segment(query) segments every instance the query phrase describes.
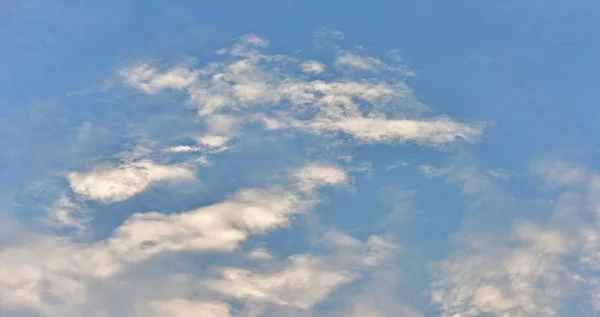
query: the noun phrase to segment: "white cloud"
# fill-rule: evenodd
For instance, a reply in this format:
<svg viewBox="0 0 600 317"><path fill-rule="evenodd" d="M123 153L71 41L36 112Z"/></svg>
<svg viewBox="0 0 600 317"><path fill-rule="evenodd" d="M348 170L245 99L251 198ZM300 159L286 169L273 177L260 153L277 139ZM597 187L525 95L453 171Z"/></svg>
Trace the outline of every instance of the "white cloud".
<svg viewBox="0 0 600 317"><path fill-rule="evenodd" d="M136 80L127 80L127 84L152 94L161 89L176 88L185 89L189 97L188 103L197 106L199 116L208 123L213 134L231 136L240 130L247 121L263 121L266 129L281 129L298 128L311 133L342 132L368 143L383 142L401 143L408 141L434 146L454 142L460 138L473 143L482 132L481 127L456 122L448 118L438 119L421 119L414 115L425 108L416 99L411 89L400 78L392 78L388 80L344 78L326 81L320 80L309 80L288 71L282 66L287 63L299 63L292 58L280 55L268 55L260 53L258 49L269 44L255 35L246 35L232 50L233 61L214 62L202 69L188 71L184 73L177 67L162 74L143 67L134 72L147 75L136 75ZM345 65L360 69L393 68L374 58L348 54L338 58L336 65ZM299 65L304 71L315 73L323 71L325 66L316 61L310 61ZM157 80L163 76L174 78L173 73L180 74L181 80ZM235 110L238 114L223 114L224 110ZM172 84L157 84L164 81ZM196 77L189 74L203 74ZM145 86L139 83L148 81ZM309 119L306 114L313 114ZM275 107L276 113L271 112Z"/></svg>
<svg viewBox="0 0 600 317"><path fill-rule="evenodd" d="M310 61L304 62L301 66L303 72L311 74L319 74L324 72L326 67L325 65L319 62L312 60Z"/></svg>
<svg viewBox="0 0 600 317"><path fill-rule="evenodd" d="M490 179L490 177L480 172L476 167L469 165L465 165L453 170L452 173L448 174L451 179L458 182L462 188L462 193L473 197L482 196L486 196L493 192L493 184Z"/></svg>
<svg viewBox="0 0 600 317"><path fill-rule="evenodd" d="M196 79L199 73L193 72L186 68L178 67L171 69L165 73L161 73L156 69L147 64L142 64L122 70L120 74L126 83L149 94L154 94L162 90L169 89L181 90L191 85Z"/></svg>
<svg viewBox="0 0 600 317"><path fill-rule="evenodd" d="M291 306L306 309L311 307L324 298L334 289L340 285L352 281L355 275L345 270L337 270L326 268L320 259L310 256L295 256L290 259L290 265L283 269L266 273L254 273L247 270L234 268L221 268L222 279L209 281L207 285L217 291L235 299L264 302L285 306Z"/></svg>
<svg viewBox="0 0 600 317"><path fill-rule="evenodd" d="M599 231L594 215L589 213L596 206L594 198L598 191L594 187L595 171L557 160L547 160L535 167L541 180L551 185L565 187L556 200L551 202L553 209L543 214L536 214L526 210L520 213L521 217L536 216L542 219L517 219L509 208L518 208L516 199L507 195L488 181L486 176L470 164L456 169L452 175L462 182L465 194L474 199L473 205L478 211L464 220L464 227L456 234L457 244L447 257L434 266L434 282L431 286L431 299L441 310L440 317L499 316L540 316L593 315L595 294L599 293L600 280L596 278L600 264ZM512 223L512 229L503 227ZM527 209L531 208L532 204L526 204ZM504 206L496 211L497 205Z"/></svg>
<svg viewBox="0 0 600 317"><path fill-rule="evenodd" d="M69 307L74 307L85 304L89 283L97 279L111 278L124 271L126 267L149 259L153 256L164 252L187 251L214 251L223 252L233 250L251 234L261 234L287 224L289 215L305 211L307 207L293 194L278 190L271 191L247 190L238 193L226 201L185 213L168 215L153 212L133 215L122 225L108 239L90 244L81 244L72 242L68 239L44 238L37 239L29 244L0 251L0 307L29 307L50 316Z"/></svg>
<svg viewBox="0 0 600 317"><path fill-rule="evenodd" d="M258 248L253 250L247 255L250 257L250 258L258 260L269 260L273 258L273 257L266 248Z"/></svg>
<svg viewBox="0 0 600 317"><path fill-rule="evenodd" d="M346 54L341 56L336 59L335 64L337 66L349 67L361 70L375 70L385 68L387 65L378 59L372 57L368 57L351 54Z"/></svg>
<svg viewBox="0 0 600 317"><path fill-rule="evenodd" d="M426 165L419 165L418 167L422 174L423 174L428 178L434 178L446 175L446 174L451 171L447 168L436 168L432 166Z"/></svg>
<svg viewBox="0 0 600 317"><path fill-rule="evenodd" d="M262 247L241 255L260 261L250 261L254 267L233 267L227 261L238 255L233 250L253 244L252 238L289 226L294 217L307 213L318 203L317 190L324 186L343 186L351 181L346 171L326 163L308 165L287 174L293 178L283 185L239 190L220 202L190 210L167 214L156 212L134 213L105 238L94 242L79 242L71 237L33 237L22 244L0 250L0 307L11 309L27 308L43 316L113 316L114 306L98 311L87 308L104 304L101 294L114 291L128 294L122 304L144 316L230 316L233 310L223 299L234 300L252 310L254 306L309 310L343 285L357 280L400 251L399 246L382 236L370 236L365 242L334 230L328 231L322 244L328 252L296 255L281 263ZM255 35L246 35L230 49L224 61L209 63L203 68L179 66L163 71L147 64L140 64L119 72L124 83L149 95L172 89L187 94L188 104L196 108L199 120L206 125L204 135L195 139L196 144L170 147L169 152L202 152L199 161L206 161L208 154L226 151L231 141L246 136L245 124L262 121L268 129L291 129L316 135L345 134L362 143L415 143L434 147L460 139L473 143L482 132L482 128L448 119L421 118L424 108L401 78L386 77L367 79L344 77L326 80L309 80L310 76L288 72L293 69L315 74L323 73L327 66L316 61L302 63L288 56L263 54L260 49L268 46L268 42ZM194 171L186 165L163 165L145 158L154 153L150 147L135 149L125 154L120 165L94 167L91 171L70 173L67 178L71 189L81 199L112 203L127 200L159 182L194 179ZM203 280L208 273L205 267L198 268L198 277L190 277L190 288L171 294L160 287L148 288L149 281L136 286L133 276L148 274L157 280L174 273L170 265L179 252L203 254L231 253L220 264L219 276L208 281ZM82 229L85 224L73 216L78 210L77 200L59 199L52 210L54 219L64 225ZM410 309L385 307L372 295L354 306L354 314L388 314L399 311L408 316L412 313ZM345 54L334 65L370 70L391 68L375 58ZM520 239L527 245L556 244L559 239L544 231L521 235ZM472 298L489 298L490 292L477 292ZM135 287L154 294L132 292ZM531 248L558 253L558 249Z"/></svg>
<svg viewBox="0 0 600 317"><path fill-rule="evenodd" d="M216 115L212 115L204 119L207 123L209 132L212 134L228 136L235 134L239 128L243 121L242 119L234 116L228 115Z"/></svg>
<svg viewBox="0 0 600 317"><path fill-rule="evenodd" d="M595 211L597 215L600 215L600 174L595 172L593 173L588 173L587 175L589 180L586 185L586 189L588 198L588 203L590 208Z"/></svg>
<svg viewBox="0 0 600 317"><path fill-rule="evenodd" d="M319 256L306 254L290 256L284 266L255 272L245 269L229 267L223 267L218 270L221 278L207 281L209 287L233 299L242 300L252 303L267 303L279 306L307 309L322 301L333 291L342 285L353 281L360 277L365 271L375 267L390 257L390 253L398 248L395 244L379 236L372 236L364 243L339 231L330 230L325 233L319 242L327 247L328 256Z"/></svg>
<svg viewBox="0 0 600 317"><path fill-rule="evenodd" d="M402 186L384 186L378 190L379 200L386 205L386 207L391 209L386 220L385 218L385 225L402 223L406 222L420 213L419 209L415 206L415 198L416 192L408 190Z"/></svg>
<svg viewBox="0 0 600 317"><path fill-rule="evenodd" d="M82 212L82 207L75 203L64 193L62 193L59 198L55 201L49 209L49 220L54 226L61 227L74 228L78 230L84 230L90 218Z"/></svg>
<svg viewBox="0 0 600 317"><path fill-rule="evenodd" d="M178 166L160 165L147 160L137 162L124 164L119 166L111 167L98 167L90 172L85 173L73 172L68 175L68 180L72 190L83 198L90 200L96 200L105 203L113 203L125 200L143 191L149 186L154 183L168 180L187 179L194 179L194 173L190 169Z"/></svg>
<svg viewBox="0 0 600 317"><path fill-rule="evenodd" d="M229 142L229 137L218 135L206 135L196 138L197 146L180 145L167 148L166 151L168 152L177 153L198 152L202 152L205 154L213 154L225 151L228 149L227 143Z"/></svg>
<svg viewBox="0 0 600 317"><path fill-rule="evenodd" d="M351 310L344 316L351 317L382 317L393 316L416 317L424 316L411 307L403 303L397 298L390 299L389 301L383 300L378 300L375 295L371 298L359 299L355 301ZM388 297L386 293L384 296Z"/></svg>
<svg viewBox="0 0 600 317"><path fill-rule="evenodd" d="M390 258L391 254L393 254L400 249L396 244L389 240L383 237L379 236L370 236L365 244L366 250L360 261L360 264L365 267L370 267L370 268L378 266L381 262Z"/></svg>
<svg viewBox="0 0 600 317"><path fill-rule="evenodd" d="M178 153L197 152L201 151L200 147L195 146L179 145L177 146L175 146L167 148L167 152Z"/></svg>
<svg viewBox="0 0 600 317"><path fill-rule="evenodd" d="M257 48L264 48L269 46L269 41L265 39L261 38L255 34L248 34L239 38L238 44L235 44L231 50L231 54L234 56L253 56L258 54Z"/></svg>
<svg viewBox="0 0 600 317"><path fill-rule="evenodd" d="M61 316L55 312L80 305L86 301L87 287L86 283L89 277L101 277L113 274L115 270L115 263L109 255L100 250L86 248L62 238L36 238L26 242L28 244L4 248L0 253L0 308L26 308L38 311L46 316Z"/></svg>
<svg viewBox="0 0 600 317"><path fill-rule="evenodd" d="M519 219L509 219L515 225L508 236L503 236L499 231L487 233L485 224L478 222L485 218L480 215L464 222L470 224L459 232L459 245L447 258L439 262L435 272L435 281L432 285L431 300L442 309L442 317L491 315L496 316L560 316L593 305L593 297L598 287L595 270L600 266L594 267L599 263L595 243L598 232L597 225L588 225L589 220L583 220L591 216L582 213L592 208L582 208L584 201L593 202L593 195L589 194L594 174L587 170L564 163L552 163L537 170L543 180L553 185L564 186L575 185L560 195L554 206L554 210L546 215L547 222ZM459 177L468 184L467 195L500 195L482 179L482 175L472 168L459 170ZM498 215L492 217L494 231L498 229L505 220ZM479 197L475 197L478 209L486 209ZM589 300L584 299L586 291L590 295ZM558 167L557 173L548 166ZM579 308L572 306L576 302ZM586 193L590 196L584 199Z"/></svg>
<svg viewBox="0 0 600 317"><path fill-rule="evenodd" d="M279 186L240 190L224 201L186 212L167 214L152 212L134 214L115 230L109 238L91 243L76 243L68 238L40 237L26 241L24 244L0 250L0 307L16 308L25 307L35 310L46 316L65 316L66 311L84 306L92 289L88 288L96 281L115 279L129 268L149 260L154 256L167 252L229 252L236 248L251 235L261 235L288 225L292 216L308 211L318 202L297 189L300 184L311 183L310 187L301 190L315 190L322 186L337 185L348 178L340 170L330 167L319 170L318 165L310 165L292 174L292 185L287 189ZM322 278L331 279L332 287L342 282L336 278L338 271L315 272L315 282ZM324 288L314 295L303 295L296 299L293 294L289 299L293 306L327 291L328 287ZM267 250L257 249L252 255L266 260L270 256ZM167 310L178 305L194 304L181 301L160 306ZM309 277L312 261L299 263L298 271L306 267ZM292 272L282 278L293 280ZM218 308L214 314L220 314Z"/></svg>
<svg viewBox="0 0 600 317"><path fill-rule="evenodd" d="M173 299L169 300L154 301L142 304L138 314L141 317L193 317L231 317L229 305L225 303L221 302L196 301L185 299Z"/></svg>
<svg viewBox="0 0 600 317"><path fill-rule="evenodd" d="M363 317L383 317L392 316L415 317L422 317L423 315L414 308L407 304L397 292L403 287L402 282L400 277L402 274L394 260L388 264L385 264L371 272L367 283L363 286L358 295L349 297L349 306L343 315L338 312L330 314L334 316Z"/></svg>
<svg viewBox="0 0 600 317"><path fill-rule="evenodd" d="M225 146L229 140L229 138L223 136L215 135L204 135L206 136L199 137L197 140L198 143L205 146L209 148L221 148Z"/></svg>
<svg viewBox="0 0 600 317"><path fill-rule="evenodd" d="M298 180L300 189L305 192L309 192L318 187L329 185L327 186L346 184L349 180L348 175L342 170L332 166L326 165L312 164L300 169L296 171L295 176Z"/></svg>
<svg viewBox="0 0 600 317"><path fill-rule="evenodd" d="M350 236L345 233L335 229L329 229L323 234L321 238L321 242L327 245L334 246L335 249L340 248L345 249L354 248L356 249L362 247L362 242L355 238Z"/></svg>
<svg viewBox="0 0 600 317"><path fill-rule="evenodd" d="M587 180L589 173L586 169L576 166L571 165L565 162L557 160L551 160L547 161L544 161L537 164L536 169L537 173L541 176L550 184L559 186L584 184Z"/></svg>
<svg viewBox="0 0 600 317"><path fill-rule="evenodd" d="M600 179L597 171L566 162L554 160L548 160L542 168L538 169L541 178L548 183L555 186L564 186L564 190L553 204L555 209L551 219L552 223L562 231L569 239L567 244L560 245L553 236L546 236L544 245L553 246L558 250L566 250L568 259L578 259L578 261L566 262L563 269L564 273L575 286L563 285L562 288L570 292L564 295L572 295L568 298L577 302L578 306L582 308L581 315L597 314L600 310L600 305L598 300L600 292L600 280L598 276L600 269L600 229L598 220L600 201L597 197L600 192Z"/></svg>
<svg viewBox="0 0 600 317"><path fill-rule="evenodd" d="M331 311L318 313L322 316L350 316L354 317L363 316L379 317L400 315L398 316L416 317L421 315L402 300L398 293L401 286L399 277L402 273L398 265L397 260L402 251L401 247L393 242L388 238L380 236L370 236L365 243L336 229L329 229L322 236L319 242L329 247L329 254L339 253L340 255L334 257L333 263L345 263L341 266L352 268L353 273L360 273L353 287L341 290L345 296L337 296L331 299Z"/></svg>
<svg viewBox="0 0 600 317"><path fill-rule="evenodd" d="M307 203L302 201L292 192L276 189L267 190L253 189L239 192L226 201L191 211L177 214L143 213L133 215L130 219L117 229L115 234L109 241L110 247L125 257L135 260L139 260L160 252L171 251L230 251L234 249L251 234L262 234L288 224L290 215L304 212L308 208Z"/></svg>
<svg viewBox="0 0 600 317"><path fill-rule="evenodd" d="M395 169L399 167L403 167L410 166L410 163L403 161L404 160L399 160L387 166L386 165L386 170L391 170Z"/></svg>
<svg viewBox="0 0 600 317"><path fill-rule="evenodd" d="M427 145L439 145L452 142L460 138L472 143L481 133L481 129L463 124L457 123L447 119L442 119L434 121L402 120L394 120L374 118L350 118L337 121L326 119L311 123L310 127L318 131L339 131L347 133L369 143L384 142L405 142L410 141Z"/></svg>
<svg viewBox="0 0 600 317"><path fill-rule="evenodd" d="M513 249L492 245L472 250L472 253L457 253L442 262L441 276L433 285L432 300L442 308L443 312L441 316L480 316L484 314L492 314L498 316L557 316L563 288L567 285L560 259L567 251L565 239L558 231L542 230L536 227L526 225L518 228L515 234L522 245Z"/></svg>

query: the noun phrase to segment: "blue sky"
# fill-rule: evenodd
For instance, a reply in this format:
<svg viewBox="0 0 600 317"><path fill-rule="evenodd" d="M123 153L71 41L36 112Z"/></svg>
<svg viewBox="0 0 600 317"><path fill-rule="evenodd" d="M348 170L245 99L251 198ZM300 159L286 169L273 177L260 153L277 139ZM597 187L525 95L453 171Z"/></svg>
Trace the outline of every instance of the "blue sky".
<svg viewBox="0 0 600 317"><path fill-rule="evenodd" d="M595 316L600 312L600 180L597 97L600 46L595 36L600 5L592 1L373 1L177 1L4 1L0 6L0 144L0 316L132 316L169 317L348 316L352 317Z"/></svg>

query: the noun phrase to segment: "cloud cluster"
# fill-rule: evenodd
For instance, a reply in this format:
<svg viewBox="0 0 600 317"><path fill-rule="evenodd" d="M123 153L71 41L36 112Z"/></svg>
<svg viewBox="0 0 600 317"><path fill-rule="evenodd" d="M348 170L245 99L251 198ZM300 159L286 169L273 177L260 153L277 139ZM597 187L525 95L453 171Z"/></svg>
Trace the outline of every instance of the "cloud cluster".
<svg viewBox="0 0 600 317"><path fill-rule="evenodd" d="M252 114L250 121L261 121L267 130L291 129L319 135L326 133L342 133L367 143L383 142L388 143L416 142L420 144L436 146L462 139L468 142L475 142L482 132L482 126L456 122L449 118L421 119L410 115L415 109L424 107L416 102L406 102L413 99L411 89L397 76L388 80L377 78L330 80L323 78L308 78L297 75L295 69L316 75L324 75L327 69L325 65L313 60L302 62L284 55L268 55L258 51L267 46L267 42L254 35L247 35L230 52L230 60L210 63L206 67L197 69L177 67L163 71L148 64L140 64L120 72L125 83L148 94L154 94L167 89L185 90L189 103L197 107L199 116L209 121L216 115L233 116L239 124L249 121L248 113ZM375 58L348 54L337 57L335 65L365 70L390 69L385 63ZM391 117L388 113L390 107L396 109Z"/></svg>
<svg viewBox="0 0 600 317"><path fill-rule="evenodd" d="M194 179L194 172L187 167L162 165L146 160L116 166L104 167L96 167L93 171L83 173L77 172L73 172L68 175L68 180L72 190L77 194L88 200L95 200L107 203L112 203L122 201L142 192L149 186L155 183L168 180L189 179Z"/></svg>
<svg viewBox="0 0 600 317"><path fill-rule="evenodd" d="M460 234L459 246L445 259L436 264L436 278L432 286L432 301L442 309L442 316L479 316L487 314L494 316L562 316L566 314L591 314L599 308L597 298L600 289L596 275L600 266L599 247L598 239L600 230L597 212L598 172L559 160L545 160L535 166L535 171L546 185L559 191L552 212L544 219L512 219L513 226L507 236L490 235L474 226L464 229ZM484 190L466 192L476 196L495 189L480 187ZM467 182L473 182L472 178L462 178Z"/></svg>
<svg viewBox="0 0 600 317"><path fill-rule="evenodd" d="M427 108L417 100L403 79L408 75L403 66L391 66L376 58L340 51L332 64L264 53L270 43L255 35L245 35L231 47L218 52L222 59L199 67L183 64L164 70L157 66L140 62L119 71L118 75L124 85L153 98L164 93L182 94L195 115L183 118L200 127L187 134L166 137L167 142L152 141L142 126L137 133L152 146L131 149L83 162L56 174L64 175L65 185L47 209L48 221L54 226L49 231L30 235L0 251L0 314L31 314L44 317L75 316L141 316L174 317L198 316L219 317L310 315L315 306L326 300L344 285L372 278L374 283L389 282L376 273L387 262L387 272L393 273L389 262L399 254L400 248L389 235L369 233L358 239L333 228L308 228L317 238L308 250L283 257L255 241L290 226L296 218L315 210L320 202L323 187L349 187L353 180L348 170L319 157L306 162L304 156L297 159L301 164L272 171L274 176L287 175L257 186L238 186L227 195L177 211L128 210L119 223L109 228L95 228L95 209L122 208L136 202L133 198L151 189L179 182L194 184L202 178L201 167L209 169L208 157L232 149L255 134L288 134L313 136L323 148L332 146L331 138L350 139L356 144L414 144L436 147L457 142L476 142L483 131L482 125L459 122L444 116L423 116ZM407 317L420 315L408 305L385 306L371 291L344 309L350 315L384 316L394 311L403 311ZM190 270L184 257L191 257L201 263ZM86 131L85 139L78 135L78 144L93 139ZM60 231L65 228L75 229L77 233ZM391 282L386 287L391 291L397 285Z"/></svg>
<svg viewBox="0 0 600 317"><path fill-rule="evenodd" d="M77 243L68 238L48 237L38 237L21 245L0 251L0 307L23 307L36 310L50 316L60 316L67 308L85 304L89 284L98 279L112 279L132 265L139 264L165 252L187 251L194 252L231 252L251 235L259 235L288 225L292 215L302 213L311 209L315 201L305 194L323 186L344 184L348 179L343 171L329 167L310 165L293 174L292 184L296 183L300 186L246 189L239 191L224 201L194 210L172 214L150 212L134 214L120 226L107 239L91 243ZM169 311L180 305L204 305L215 314L222 314L224 310L213 305L176 302L160 306L162 310ZM274 279L296 278L300 271L293 270L282 277L275 275ZM297 264L309 270L315 262L301 262ZM327 276L327 272L317 273L317 276Z"/></svg>
<svg viewBox="0 0 600 317"><path fill-rule="evenodd" d="M444 312L441 316L480 316L484 314L491 314L495 316L556 316L558 312L558 300L566 283L562 270L561 257L567 253L567 241L558 231L545 230L532 226L522 225L515 229L516 241L519 246L514 248L491 244L456 254L442 262L441 278L434 283L433 302L440 305Z"/></svg>
<svg viewBox="0 0 600 317"><path fill-rule="evenodd" d="M363 242L336 230L328 230L321 238L326 254L317 255L305 254L293 255L274 267L260 272L255 272L245 269L229 267L217 268L220 279L206 281L208 287L230 298L253 303L252 308L252 314L268 313L268 305L280 306L280 312L287 310L308 310L318 303L324 300L328 295L341 286L359 279L369 271L393 257L398 247L392 242L383 237L374 235L369 237L367 241Z"/></svg>

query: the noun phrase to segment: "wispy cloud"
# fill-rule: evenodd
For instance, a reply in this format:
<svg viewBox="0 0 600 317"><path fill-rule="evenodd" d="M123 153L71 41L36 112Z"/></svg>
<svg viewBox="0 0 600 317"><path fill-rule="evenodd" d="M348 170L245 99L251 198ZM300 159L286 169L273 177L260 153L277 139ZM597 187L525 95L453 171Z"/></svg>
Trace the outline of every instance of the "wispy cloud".
<svg viewBox="0 0 600 317"><path fill-rule="evenodd" d="M232 268L221 268L222 280L207 281L209 287L232 298L253 301L262 301L284 306L292 306L304 309L309 308L324 298L339 285L352 281L356 278L352 273L346 270L329 268L321 259L308 256L295 256L289 259L290 263L284 269L266 273L253 273L247 270Z"/></svg>
<svg viewBox="0 0 600 317"><path fill-rule="evenodd" d="M179 67L172 69L165 73L160 73L155 69L146 64L141 64L132 68L122 70L121 75L128 84L149 94L154 94L162 90L169 89L181 90L191 85L195 80L198 75L185 68Z"/></svg>
<svg viewBox="0 0 600 317"><path fill-rule="evenodd" d="M568 250L566 238L559 232L554 230L544 230L532 225L520 225L515 230L514 235L520 246L512 248L501 245L483 244L467 252L457 253L442 263L440 279L434 283L433 301L441 306L444 311L443 316L453 316L457 314L465 316L478 316L485 313L497 315L533 315L556 316L559 308L558 299L569 281L562 274L561 258Z"/></svg>
<svg viewBox="0 0 600 317"><path fill-rule="evenodd" d="M483 216L473 217L457 235L457 248L445 259L437 263L434 270L436 278L432 286L432 301L442 309L442 316L479 316L483 314L519 316L561 316L573 310L572 303L577 302L582 311L594 310L594 297L598 292L597 279L591 277L598 270L595 242L599 232L596 225L587 225L585 219L597 218L589 212L594 210L596 188L593 182L597 174L592 170L565 162L553 160L540 163L535 170L541 182L562 188L549 211L541 219L525 214L513 219L506 215L489 215L490 219L495 219L494 233L487 232ZM479 210L491 207L492 200L482 200L476 197L483 195L499 195L502 190L496 187L478 185L479 190L470 189L464 193L475 198L474 206ZM461 173L459 179L466 183L486 183L484 173Z"/></svg>
<svg viewBox="0 0 600 317"><path fill-rule="evenodd" d="M425 177L430 178L434 178L442 176L443 176L451 171L447 168L437 168L432 166L426 165L419 165L418 167L420 171Z"/></svg>
<svg viewBox="0 0 600 317"><path fill-rule="evenodd" d="M49 215L48 219L52 225L59 227L73 228L80 231L85 229L90 217L82 210L83 208L72 200L66 193L62 193L58 199L51 206L48 211Z"/></svg>
<svg viewBox="0 0 600 317"><path fill-rule="evenodd" d="M387 65L380 60L372 57L368 57L351 54L347 54L340 56L336 59L335 64L336 66L349 67L361 70L371 70L371 71L380 69L385 67Z"/></svg>
<svg viewBox="0 0 600 317"><path fill-rule="evenodd" d="M572 166L566 162L558 160L547 160L537 164L535 169L550 185L572 185L586 183L589 173L584 167Z"/></svg>
<svg viewBox="0 0 600 317"><path fill-rule="evenodd" d="M401 77L376 79L309 80L283 70L278 65L284 63L298 63L295 59L281 55L267 55L258 51L269 44L255 35L246 35L232 49L232 60L214 62L201 69L187 69L176 67L162 72L155 68L145 64L121 71L125 83L146 93L153 94L166 89L182 89L186 91L189 103L195 105L201 118L210 121L213 116L232 109L248 111L268 129L296 129L315 134L334 132L344 133L366 143L383 142L400 143L409 141L425 145L437 145L454 142L459 139L474 142L483 133L482 126L456 122L449 118L424 119L415 117L406 118L411 111L423 105L407 101L413 99L411 89L406 86ZM345 55L336 60L336 65L347 65L362 69L372 69L385 66L383 62L370 57ZM300 69L314 73L319 73L325 70L325 64L313 60L300 63ZM389 118L382 109L391 103L406 104L405 108L394 114L397 118ZM370 110L362 110L359 102L368 104ZM246 118L235 116L240 124L248 122ZM305 119L307 113L313 113L311 118ZM274 114L269 108L277 109ZM288 104L292 107L281 107Z"/></svg>

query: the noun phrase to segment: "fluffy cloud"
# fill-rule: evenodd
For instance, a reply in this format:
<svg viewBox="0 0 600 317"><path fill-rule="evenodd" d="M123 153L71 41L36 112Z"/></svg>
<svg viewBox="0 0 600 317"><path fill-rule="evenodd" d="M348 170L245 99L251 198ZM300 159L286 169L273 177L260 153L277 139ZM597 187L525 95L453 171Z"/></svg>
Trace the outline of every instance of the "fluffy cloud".
<svg viewBox="0 0 600 317"><path fill-rule="evenodd" d="M115 235L109 242L112 249L117 251L125 257L136 259L141 259L159 252L170 251L230 251L234 249L251 234L260 234L288 224L290 215L303 212L309 206L293 193L277 189L253 189L241 191L226 201L191 211L177 214L146 213L136 214L118 228Z"/></svg>
<svg viewBox="0 0 600 317"><path fill-rule="evenodd" d="M282 267L272 269L260 272L253 272L249 270L238 268L226 267L218 269L221 279L206 281L209 287L231 298L260 303L269 303L281 306L302 309L308 309L324 299L334 290L344 284L354 281L363 274L365 270L375 267L390 257L390 251L395 250L397 246L383 237L371 236L365 243L338 231L331 230L326 232L322 238L329 251L329 256L301 255L296 255L289 257Z"/></svg>
<svg viewBox="0 0 600 317"><path fill-rule="evenodd" d="M91 243L77 243L68 238L40 237L0 251L0 307L16 308L27 307L48 316L59 316L72 307L85 305L89 284L95 281L115 278L130 266L144 262L161 253L186 251L205 252L223 252L232 251L251 235L260 235L290 224L290 216L310 210L316 201L305 197L307 192L323 186L342 184L347 178L343 171L330 167L310 165L292 174L292 186L288 189L281 187L248 189L239 191L224 201L194 210L172 214L164 214L153 212L134 214L114 231L112 235L104 240ZM185 307L199 306L217 316L225 314L222 308L209 304L177 301L157 304L157 310L167 314L184 314ZM336 274L326 272L315 277L331 277ZM301 265L310 267L310 261Z"/></svg>
<svg viewBox="0 0 600 317"><path fill-rule="evenodd" d="M493 217L495 234L486 233L482 215L464 222L470 224L462 229L457 236L458 247L447 258L437 263L431 295L433 300L442 310L441 316L480 316L486 314L493 316L558 316L575 314L590 315L599 311L597 297L600 292L600 280L596 277L600 266L599 245L600 230L597 217L597 171L561 161L552 160L537 164L536 171L542 181L562 191L552 204L555 208L540 219L527 219L523 216L507 221L500 214ZM480 195L489 196L500 189L488 185L484 175L459 169L453 172L469 188L464 193L474 197L478 208L485 208L486 200L479 199ZM514 225L506 237L503 230L497 230L504 223L510 223Z"/></svg>
<svg viewBox="0 0 600 317"><path fill-rule="evenodd" d="M160 165L147 160L143 160L138 162L128 163L119 166L109 167L98 167L88 173L73 172L68 175L68 179L71 189L76 193L86 199L100 201L106 203L112 203L122 201L142 192L149 186L155 183L168 180L187 179L194 179L194 172L188 168L177 166Z"/></svg>
<svg viewBox="0 0 600 317"><path fill-rule="evenodd" d="M130 261L139 261L158 253L168 251L230 251L234 249L251 234L262 234L289 224L290 216L308 211L314 204L314 200L305 200L302 194L324 186L340 184L348 178L343 171L335 168L311 165L296 172L294 179L300 186L302 193L278 187L262 189L258 188L239 191L225 201L190 211L171 214L163 214L155 212L135 214L119 227L107 242L110 252Z"/></svg>
<svg viewBox="0 0 600 317"><path fill-rule="evenodd" d="M324 298L334 289L341 284L351 282L356 276L345 270L335 270L324 267L322 261L318 258L307 256L295 256L290 259L291 264L279 271L264 273L253 273L245 269L227 268L221 268L222 279L218 280L208 281L208 286L232 298L254 301L262 301L285 306L292 306L305 309L310 307Z"/></svg>
<svg viewBox="0 0 600 317"><path fill-rule="evenodd" d="M440 305L444 312L441 316L479 316L483 314L492 314L496 316L558 316L559 299L567 281L564 277L561 257L567 253L567 241L559 232L551 230L542 230L534 226L523 225L517 228L514 234L521 246L513 249L495 245L486 245L471 251L471 253L458 253L442 262L441 277L434 285L432 297L434 302Z"/></svg>
<svg viewBox="0 0 600 317"><path fill-rule="evenodd" d="M305 192L309 192L316 188L326 185L338 185L347 183L349 180L348 176L344 171L332 166L326 165L313 164L300 169L295 172L295 176L298 180L299 188Z"/></svg>
<svg viewBox="0 0 600 317"><path fill-rule="evenodd" d="M313 60L302 63L302 71L306 73L313 74L319 74L325 71L326 66L323 64Z"/></svg>
<svg viewBox="0 0 600 317"><path fill-rule="evenodd" d="M21 246L15 246L3 249L0 253L0 308L25 308L34 310L46 316L60 316L58 312L85 303L87 290L86 280L92 277L100 277L113 275L118 267L111 255L102 250L72 243L66 239L56 238L44 238L40 237L32 240Z"/></svg>

